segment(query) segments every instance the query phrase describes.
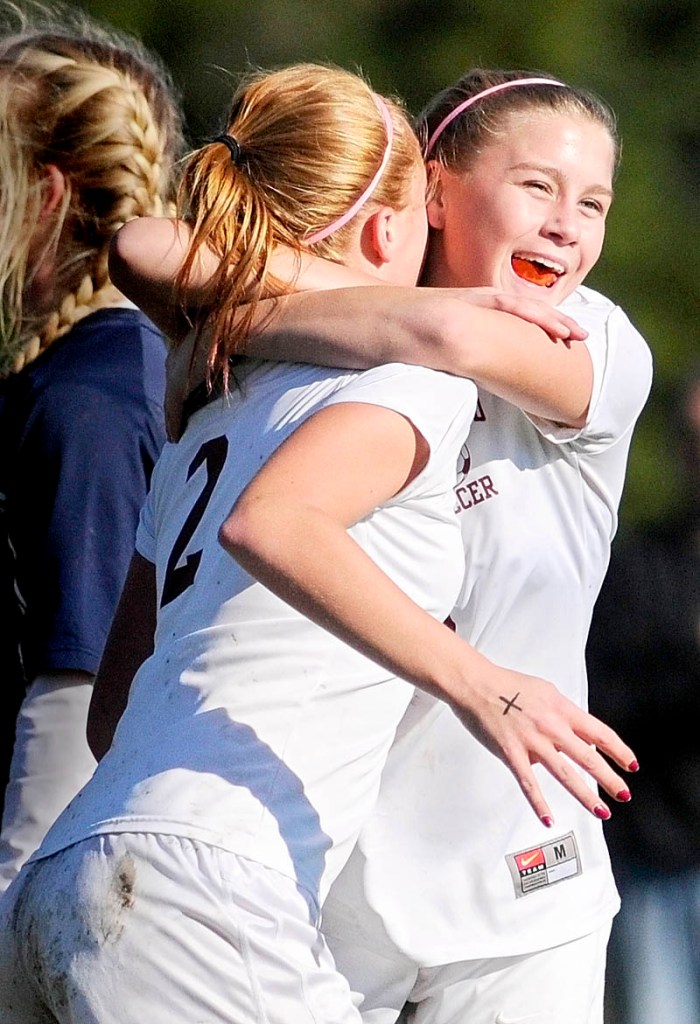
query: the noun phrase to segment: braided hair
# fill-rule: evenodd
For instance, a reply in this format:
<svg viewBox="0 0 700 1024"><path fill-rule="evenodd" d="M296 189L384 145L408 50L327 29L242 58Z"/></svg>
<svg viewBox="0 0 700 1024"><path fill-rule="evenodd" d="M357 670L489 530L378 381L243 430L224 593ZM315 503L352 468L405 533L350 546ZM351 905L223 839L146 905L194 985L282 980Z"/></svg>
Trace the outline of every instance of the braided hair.
<svg viewBox="0 0 700 1024"><path fill-rule="evenodd" d="M134 39L102 28L85 17L63 8L48 10L35 4L33 22L7 2L0 9L21 22L0 41L0 374L19 370L85 316L99 308L119 302L122 298L108 278L107 259L109 244L114 232L131 218L173 212L174 167L182 151L181 121L169 78L157 60ZM61 172L65 188L57 208L45 217L43 213L50 166ZM39 302L36 297L42 274L50 280Z"/></svg>

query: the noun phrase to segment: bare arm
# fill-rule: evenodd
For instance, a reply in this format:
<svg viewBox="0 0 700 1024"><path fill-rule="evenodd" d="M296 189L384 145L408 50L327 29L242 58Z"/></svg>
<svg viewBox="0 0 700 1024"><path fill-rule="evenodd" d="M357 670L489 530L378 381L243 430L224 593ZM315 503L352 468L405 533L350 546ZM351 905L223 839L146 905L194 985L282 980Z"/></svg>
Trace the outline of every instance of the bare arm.
<svg viewBox="0 0 700 1024"><path fill-rule="evenodd" d="M568 317L538 301L517 299L490 290L402 288L380 285L371 289L353 287L299 292L279 300L277 314L247 339L248 354L273 360L288 360L363 369L393 361L422 365L474 379L481 387L533 414L577 429L585 425L594 376L589 351L580 339L585 334ZM201 339L193 359L194 339L191 335L169 355L166 416L170 438L179 438L182 403L190 389L205 378L206 336ZM548 331L560 339L571 334L568 342L557 344Z"/></svg>
<svg viewBox="0 0 700 1024"><path fill-rule="evenodd" d="M581 765L613 796L628 788L595 747L626 768L635 759L631 750L608 728L559 694L549 682L497 667L409 599L357 545L346 529L392 495L419 469L424 459L418 438L408 421L392 412L372 406L342 405L322 410L307 421L278 449L242 494L220 530L220 542L233 557L268 588L316 622L396 674L447 702L468 729L511 768L535 812L544 820L552 817L530 766L539 761L591 812L602 806L599 797L584 783L569 759ZM504 715L504 705L517 693L517 707ZM284 516L279 515L279 491L285 494Z"/></svg>
<svg viewBox="0 0 700 1024"><path fill-rule="evenodd" d="M481 293L490 306L474 304L479 294L470 289L407 289L382 286L371 290L345 289L328 292L306 292L286 298L276 319L249 339L247 351L256 356L361 368L396 361L418 364L472 378L485 389L535 415L573 427L584 426L590 400L593 379L592 366L587 347L576 339L568 345L554 343L545 329L521 318L528 305L521 300L511 300L519 316L492 307L495 301L505 309L509 299L503 295ZM570 318L533 300L531 314L544 322L546 309L552 316L552 330L558 319L562 330Z"/></svg>
<svg viewBox="0 0 700 1024"><path fill-rule="evenodd" d="M125 224L112 238L109 255L110 278L123 294L141 308L168 337L177 343L191 331L192 322L187 313L201 306L206 296L206 289L218 267L218 260L214 253L204 248L199 248L189 281L187 310L176 304L173 284L188 251L191 238L191 227L184 221L170 218L140 217ZM274 277L289 284L297 291L330 289L381 284L374 277L310 255L301 256L281 247L272 256L270 269ZM272 305L263 302L259 317L260 323L267 320Z"/></svg>
<svg viewBox="0 0 700 1024"><path fill-rule="evenodd" d="M130 687L136 672L153 651L156 616L156 586L154 565L135 552L132 560L95 682L87 721L87 737L90 748L98 761L104 756L111 744L116 727L127 703Z"/></svg>
<svg viewBox="0 0 700 1024"><path fill-rule="evenodd" d="M273 273L292 282L298 293L279 302L276 316L270 321L268 304L261 304L259 317L263 327L248 339L248 353L259 357L363 368L393 361L417 363L472 378L484 388L534 414L576 428L584 425L592 388L592 367L586 346L575 343L585 335L570 318L541 302L518 299L487 289L411 289L382 286L372 277L308 256L300 263L295 255L281 251L276 254ZM139 218L125 225L112 241L109 270L116 285L151 317L174 341L182 339L191 326L184 311L174 305L172 283L189 244L189 228L184 223L163 218ZM176 352L170 374L169 419L173 437L184 391L204 377L203 369L191 368L192 342ZM191 304L196 306L217 264L215 255L200 251L190 288ZM349 286L375 284L373 292ZM569 345L552 343L552 338L569 341Z"/></svg>
<svg viewBox="0 0 700 1024"><path fill-rule="evenodd" d="M109 255L109 272L112 281L123 294L141 308L170 339L177 340L185 336L192 326L186 310L175 303L173 287L176 275L182 265L190 240L190 230L185 222L168 218L140 217L126 223L111 239ZM218 265L217 257L205 250L200 249L194 269L189 296L191 309L197 307L201 302L205 288Z"/></svg>

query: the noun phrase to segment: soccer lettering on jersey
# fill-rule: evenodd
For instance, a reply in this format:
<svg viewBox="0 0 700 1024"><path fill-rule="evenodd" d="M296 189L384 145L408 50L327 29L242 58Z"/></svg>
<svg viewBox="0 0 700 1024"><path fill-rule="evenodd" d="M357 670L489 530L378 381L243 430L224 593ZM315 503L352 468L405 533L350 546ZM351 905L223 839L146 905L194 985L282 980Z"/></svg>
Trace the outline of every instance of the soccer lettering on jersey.
<svg viewBox="0 0 700 1024"><path fill-rule="evenodd" d="M505 858L512 878L516 898L521 898L535 891L581 874L581 865L575 834L571 832L563 836L531 849L512 854L507 854Z"/></svg>
<svg viewBox="0 0 700 1024"><path fill-rule="evenodd" d="M495 488L491 476L487 474L480 476L473 480L467 480L471 467L471 454L466 441L460 451L457 467L457 483L455 489L457 501L455 512L459 514L497 495L499 491ZM481 411L481 422L485 417L480 402L478 407Z"/></svg>
<svg viewBox="0 0 700 1024"><path fill-rule="evenodd" d="M458 515L495 496L499 493L494 485L491 475L485 474L473 480L466 480L470 472L472 460L469 447L466 440L460 451L457 466L457 482L455 488L456 504L454 512ZM478 399L473 423L482 423L486 421L486 417L482 402Z"/></svg>

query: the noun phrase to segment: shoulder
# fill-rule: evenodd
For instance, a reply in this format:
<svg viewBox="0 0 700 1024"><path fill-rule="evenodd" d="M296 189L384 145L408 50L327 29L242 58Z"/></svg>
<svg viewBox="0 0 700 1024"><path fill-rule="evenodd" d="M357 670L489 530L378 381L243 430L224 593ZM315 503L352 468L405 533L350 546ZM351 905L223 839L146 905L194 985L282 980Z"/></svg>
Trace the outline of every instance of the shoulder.
<svg viewBox="0 0 700 1024"><path fill-rule="evenodd" d="M147 436L158 449L164 440L163 417L163 400L165 388L165 346L162 336L137 309L106 309L94 313L79 322L36 360L9 381L6 420L17 434L17 444L40 443L51 450L84 449L98 438L126 443L130 435Z"/></svg>
<svg viewBox="0 0 700 1024"><path fill-rule="evenodd" d="M455 419L462 425L471 423L477 401L477 388L471 380L421 366L391 363L381 365L365 371L346 383L342 390L333 396L333 401L369 403L384 406L410 418L428 440L435 440L447 432Z"/></svg>
<svg viewBox="0 0 700 1024"><path fill-rule="evenodd" d="M579 285L572 294L565 299L560 308L574 316L574 312L585 312L605 319L614 310L619 307L609 298L600 292L583 285Z"/></svg>
<svg viewBox="0 0 700 1024"><path fill-rule="evenodd" d="M580 452L586 450L593 454L609 448L625 437L629 439L631 431L648 397L652 383L653 365L651 352L644 338L621 307L605 295L586 286L580 286L559 307L578 322L588 333L585 343L590 355L593 369L593 384L587 424L579 431L574 432L546 425L545 436L560 443L573 443Z"/></svg>
<svg viewBox="0 0 700 1024"><path fill-rule="evenodd" d="M644 403L651 385L653 366L652 353L645 339L624 310L608 297L588 287L581 286L563 303L561 308L579 322L588 332L586 344L591 354L598 385L602 386L605 378L623 386L628 395L637 395Z"/></svg>
<svg viewBox="0 0 700 1024"><path fill-rule="evenodd" d="M466 396L476 395L476 386L471 380L438 370L416 365L395 362L380 365L361 372L348 381L345 386L351 392L375 390L379 393L384 392L389 395L393 393L415 396L431 402L443 396L447 399L451 397L455 403L463 402Z"/></svg>
<svg viewBox="0 0 700 1024"><path fill-rule="evenodd" d="M647 342L624 310L610 298L595 290L585 286L579 286L559 307L589 331L589 346L599 342L607 345L622 342L630 352L636 352L641 361L651 366L651 354Z"/></svg>
<svg viewBox="0 0 700 1024"><path fill-rule="evenodd" d="M110 308L97 311L79 322L24 371L34 401L53 400L59 393L61 402L69 402L88 393L107 395L113 402L153 401L162 406L165 383L165 367L166 349L163 337L145 316L134 308Z"/></svg>

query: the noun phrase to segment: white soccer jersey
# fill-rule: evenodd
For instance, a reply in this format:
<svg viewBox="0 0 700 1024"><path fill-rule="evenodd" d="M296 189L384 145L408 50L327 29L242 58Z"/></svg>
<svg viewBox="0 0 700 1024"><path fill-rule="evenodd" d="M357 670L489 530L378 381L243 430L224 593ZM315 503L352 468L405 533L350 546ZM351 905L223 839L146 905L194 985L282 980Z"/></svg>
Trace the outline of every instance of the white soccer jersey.
<svg viewBox="0 0 700 1024"><path fill-rule="evenodd" d="M219 545L216 534L242 489L278 445L307 417L324 406L341 402L369 403L394 409L408 417L430 444L429 464L400 494L350 529L355 539L404 591L435 617L446 617L464 576L460 533L453 506L456 455L475 411L476 389L471 382L433 371L394 364L361 373L286 364L253 363L230 401L218 400L196 414L179 444L167 446L158 464L137 539L138 551L156 564L160 602L155 652L138 673L112 746L93 778L51 830L38 856L45 856L90 835L123 831L165 833L196 839L257 861L287 875L318 901L350 852L359 827L374 802L385 755L414 690L309 621L251 578ZM284 517L285 494L279 493L279 512Z"/></svg>
<svg viewBox="0 0 700 1024"><path fill-rule="evenodd" d="M619 905L600 824L542 769L535 768L556 820L552 830L540 825L509 770L467 733L447 706L417 692L399 728L386 765L377 807L361 833L358 849L333 888L324 910L324 930L379 950L397 948L421 965L431 966L464 960L516 955L546 948L589 933L612 916ZM551 680L578 705L587 706L585 647L593 605L606 571L633 426L649 393L652 358L644 341L619 308L589 288L580 288L566 303L565 310L589 331L588 343L594 365L594 388L587 425L579 432L529 418L510 404L481 391L473 428L462 449L456 495L466 554L466 576L453 616L459 633L497 664Z"/></svg>

